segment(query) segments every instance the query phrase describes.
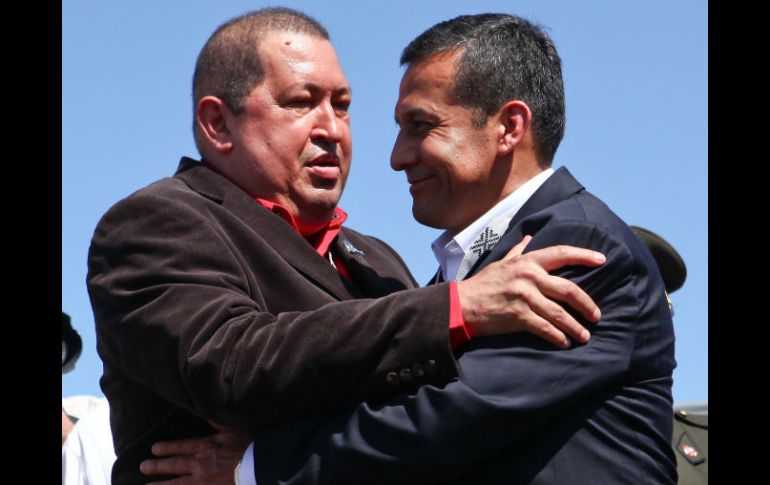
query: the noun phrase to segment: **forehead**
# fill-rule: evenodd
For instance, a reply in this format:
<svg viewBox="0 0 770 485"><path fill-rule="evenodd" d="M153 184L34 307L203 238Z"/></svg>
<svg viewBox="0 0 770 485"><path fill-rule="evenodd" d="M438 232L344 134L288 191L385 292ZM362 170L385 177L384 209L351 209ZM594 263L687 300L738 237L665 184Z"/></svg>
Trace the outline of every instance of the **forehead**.
<svg viewBox="0 0 770 485"><path fill-rule="evenodd" d="M450 89L454 81L458 61L462 52L457 50L445 53L440 53L410 65L402 78L399 91L399 97L396 107L396 114L407 114L415 109L424 110L438 109L442 106L457 105L450 93Z"/></svg>
<svg viewBox="0 0 770 485"><path fill-rule="evenodd" d="M265 72L265 81L284 87L290 85L310 82L335 91L342 89L349 91L349 86L332 44L327 40L319 37L302 33L277 31L273 31L266 34L260 43L259 50L260 56Z"/></svg>

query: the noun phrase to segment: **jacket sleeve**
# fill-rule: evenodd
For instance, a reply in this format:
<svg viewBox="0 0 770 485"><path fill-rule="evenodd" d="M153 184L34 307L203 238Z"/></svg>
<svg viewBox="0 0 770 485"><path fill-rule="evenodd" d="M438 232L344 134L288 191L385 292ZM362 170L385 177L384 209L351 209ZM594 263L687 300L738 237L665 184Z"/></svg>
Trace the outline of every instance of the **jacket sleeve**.
<svg viewBox="0 0 770 485"><path fill-rule="evenodd" d="M330 417L268 428L255 434L254 451L256 480L259 485L283 483L431 483L456 479L482 460L540 430L547 432L548 421L578 403L592 399L602 400L631 373L650 376L658 370L637 368L633 362L641 338L654 343L659 336L658 323L642 306L646 278L627 247L598 227L580 222L548 225L535 235L527 251L558 244L570 244L602 251L608 259L600 268L570 267L563 273L587 291L602 310L602 321L591 327L592 337L586 345L560 350L526 333L474 339L459 357L460 378L443 387L424 386L416 394L392 399L382 406L368 403ZM666 376L666 365L661 365L660 376ZM660 338L661 346L668 339Z"/></svg>
<svg viewBox="0 0 770 485"><path fill-rule="evenodd" d="M168 197L133 196L112 208L96 228L89 254L88 288L96 321L99 353L105 364L131 380L157 392L162 398L203 418L250 430L277 422L335 411L367 398L380 398L397 387L387 383L388 374L419 362L434 361L434 371L417 383L443 383L456 376L456 365L448 341L448 286L403 291L378 299L339 301L324 296L328 304L302 312L282 311L274 314L267 311L265 294L283 291L280 274L270 275L269 286L258 287L246 276L245 261L215 221ZM296 299L298 308L303 308L305 295L283 296Z"/></svg>

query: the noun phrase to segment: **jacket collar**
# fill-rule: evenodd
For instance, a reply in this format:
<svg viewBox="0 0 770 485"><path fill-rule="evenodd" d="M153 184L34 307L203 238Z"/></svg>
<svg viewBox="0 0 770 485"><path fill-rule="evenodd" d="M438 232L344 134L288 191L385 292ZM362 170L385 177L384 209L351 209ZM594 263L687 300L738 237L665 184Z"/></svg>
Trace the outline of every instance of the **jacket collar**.
<svg viewBox="0 0 770 485"><path fill-rule="evenodd" d="M335 268L325 259L283 219L262 206L239 187L221 175L207 168L197 161L183 156L175 175L184 181L192 190L222 206L237 218L250 227L263 239L272 243L272 248L289 264L317 285L339 300L350 299L352 295Z"/></svg>
<svg viewBox="0 0 770 485"><path fill-rule="evenodd" d="M585 189L572 175L566 167L562 166L555 171L525 203L510 222L504 235L491 251L477 261L475 266L471 269L466 277L470 277L488 265L503 258L511 248L517 244L524 237L523 230L519 223L527 217L546 208L564 200Z"/></svg>

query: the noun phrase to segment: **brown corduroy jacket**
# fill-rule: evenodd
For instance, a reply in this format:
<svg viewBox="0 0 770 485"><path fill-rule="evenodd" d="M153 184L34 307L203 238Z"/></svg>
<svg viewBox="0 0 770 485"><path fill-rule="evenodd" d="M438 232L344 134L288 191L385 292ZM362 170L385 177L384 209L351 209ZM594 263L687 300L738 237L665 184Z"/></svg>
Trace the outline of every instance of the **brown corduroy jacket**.
<svg viewBox="0 0 770 485"><path fill-rule="evenodd" d="M116 203L98 223L89 252L87 284L96 322L98 352L105 366L101 386L111 405L111 423L117 458L113 471L113 484L144 482L138 463L151 456L150 445L156 441L206 435L212 431L207 419L251 431L272 424L323 414L366 399L377 400L394 393L407 392L424 383L442 384L457 376L457 366L448 342L449 292L447 283L419 289L400 257L383 242L344 228L331 246L335 256L342 259L354 283L350 284L281 218L265 209L234 184L191 159L183 158L175 177L162 179Z"/></svg>

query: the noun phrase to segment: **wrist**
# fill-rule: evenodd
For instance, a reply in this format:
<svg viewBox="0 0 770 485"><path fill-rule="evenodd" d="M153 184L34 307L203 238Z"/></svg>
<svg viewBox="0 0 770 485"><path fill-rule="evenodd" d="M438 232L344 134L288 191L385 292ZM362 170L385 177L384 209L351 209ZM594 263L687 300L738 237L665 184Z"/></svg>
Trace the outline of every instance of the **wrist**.
<svg viewBox="0 0 770 485"><path fill-rule="evenodd" d="M466 324L463 314L462 306L460 302L458 291L458 282L452 282L449 284L450 298L449 326L450 336L450 345L454 349L471 340L472 336L470 329Z"/></svg>

